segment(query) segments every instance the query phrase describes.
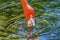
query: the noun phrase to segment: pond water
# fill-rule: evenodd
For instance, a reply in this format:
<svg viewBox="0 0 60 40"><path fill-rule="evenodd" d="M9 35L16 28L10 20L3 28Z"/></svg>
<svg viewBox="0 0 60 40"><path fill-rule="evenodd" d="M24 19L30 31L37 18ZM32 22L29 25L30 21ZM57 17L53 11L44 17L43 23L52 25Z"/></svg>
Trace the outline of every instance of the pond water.
<svg viewBox="0 0 60 40"><path fill-rule="evenodd" d="M52 17L48 16L40 16L38 19L36 16L36 25L37 29L32 32L36 32L39 36L38 37L39 40L60 40L60 17L59 19L60 15L60 6L59 6L55 8L53 8L53 5L57 5L60 4L60 3L56 2L50 2L45 8L45 12L49 12L47 13L52 14L56 16L57 20L53 18L51 20L50 18ZM50 23L46 25L45 22L44 23L43 25L42 21L46 21L47 19L47 23L48 22ZM42 20L39 18L44 18ZM50 7L52 4L52 8ZM49 22L50 19L51 22ZM26 33L25 35L27 35ZM59 0L59 2L60 2L60 1ZM52 16L52 15L51 14L51 16ZM46 20L43 20L44 19ZM42 26L42 27L41 28L41 26ZM24 33L23 32L23 34L24 34Z"/></svg>
<svg viewBox="0 0 60 40"><path fill-rule="evenodd" d="M35 1L34 0L29 2L34 9L36 13L35 14L36 14L35 23L36 25L35 28L33 29L32 33L37 33L38 34L38 40L60 40L60 0L57 0L58 1L42 2L40 3L39 0ZM7 36L7 38L17 38L22 40L26 40L26 37L27 37L27 30L28 28L27 28L27 24L26 23L27 23L25 19L22 19L24 18L22 14L20 15L22 18L21 19L18 19L10 24L8 24L9 26L14 26L12 27L13 30L13 27L15 28L15 30L18 28L18 30L16 34L12 33L10 34L9 31L8 32L9 33L9 36ZM14 7L13 4L16 6L19 6L18 8L16 7L17 9L12 8L11 10L9 10L9 13L11 10L17 10L15 12L12 13L15 13L17 11L18 12L19 10L18 9L20 9L20 12L18 14L21 12L22 13L23 10L22 10L22 8L20 8L20 4L19 3L17 3L18 5L14 4L14 1L13 4L10 5L11 6L12 5ZM3 25L4 22L2 21L4 19L0 20L0 26ZM9 30L10 29L10 27L7 27L7 30ZM41 7L40 9L40 7L42 3L42 5L44 8ZM17 14L15 14L11 16L14 16L17 15ZM1 7L1 9L0 10L5 7ZM10 17L11 15L10 14L8 15ZM6 20L4 20L5 22ZM36 2L34 3L34 2ZM13 19L15 19L13 18ZM6 25L4 24L4 25ZM38 1L38 2L37 1ZM12 2L11 3L12 3ZM32 3L33 3L33 4ZM4 5L5 5L5 4ZM2 5L3 6L3 5ZM9 5L8 5L9 6ZM6 6L5 6L6 7ZM8 7L9 8L9 7ZM22 10L22 11L21 10ZM8 12L7 12L8 13ZM40 15L41 14L41 15ZM2 17L3 18L3 17ZM2 27L1 27L2 28ZM0 30L1 31L1 30ZM5 31L6 32L6 31ZM24 38L24 39L23 39Z"/></svg>

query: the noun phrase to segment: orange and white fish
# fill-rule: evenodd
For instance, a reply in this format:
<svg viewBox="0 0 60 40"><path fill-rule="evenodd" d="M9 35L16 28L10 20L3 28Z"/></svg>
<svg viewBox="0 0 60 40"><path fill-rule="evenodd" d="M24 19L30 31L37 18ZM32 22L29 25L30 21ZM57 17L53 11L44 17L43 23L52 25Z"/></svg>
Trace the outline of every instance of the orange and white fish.
<svg viewBox="0 0 60 40"><path fill-rule="evenodd" d="M31 27L35 25L34 19L35 17L34 9L28 4L27 0L21 0L22 5L24 10L24 14L26 18L27 22L28 21L27 25L28 23L28 27Z"/></svg>

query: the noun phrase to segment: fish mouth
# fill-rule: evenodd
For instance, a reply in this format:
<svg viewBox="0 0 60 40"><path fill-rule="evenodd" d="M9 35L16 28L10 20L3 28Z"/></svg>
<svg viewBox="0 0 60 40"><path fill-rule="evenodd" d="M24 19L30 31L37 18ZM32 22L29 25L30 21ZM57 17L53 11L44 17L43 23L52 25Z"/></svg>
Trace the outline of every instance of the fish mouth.
<svg viewBox="0 0 60 40"><path fill-rule="evenodd" d="M29 27L35 26L35 20L31 17L33 16L30 16L30 20L28 22L28 27L31 26Z"/></svg>

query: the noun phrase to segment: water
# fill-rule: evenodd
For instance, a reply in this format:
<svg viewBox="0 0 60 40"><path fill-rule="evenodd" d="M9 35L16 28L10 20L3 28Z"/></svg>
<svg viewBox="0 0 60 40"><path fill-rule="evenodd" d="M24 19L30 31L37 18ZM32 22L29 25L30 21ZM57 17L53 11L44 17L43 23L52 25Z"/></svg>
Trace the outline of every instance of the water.
<svg viewBox="0 0 60 40"><path fill-rule="evenodd" d="M60 0L57 0L57 1L44 2L42 1L41 2L38 0L37 1L35 0L35 1L31 1L31 2L29 2L31 6L32 6L34 9L35 10L36 18L35 19L36 28L32 31L32 33L37 33L38 34L38 38L39 40L60 40ZM15 2L11 2L7 7L5 3L5 6L3 4L2 7L0 5L1 9L0 10L3 9L3 12L0 12L0 13L3 13L1 15L4 15L4 17L1 16L0 18L0 24L2 24L2 25L0 25L1 27L0 27L0 31L3 30L3 32L5 32L9 34L7 37L7 38L17 38L17 39L20 39L23 40L26 39L26 36L27 36L27 30L28 28L27 28L27 24L26 24L27 23L24 17L22 8L21 8L21 4L19 4L20 2L17 2L15 3ZM11 23L9 22L7 23L5 22L8 19L10 20L9 18L12 18L11 20L14 21ZM8 24L7 28L6 29L4 29L4 27L2 28L2 26L4 26L5 25ZM17 15L18 17L16 17L16 19L14 19L15 16ZM4 10L6 9L7 11L6 11L6 14ZM3 35L1 32L0 35ZM10 14L8 15L8 13L10 12ZM13 5L13 7L10 6ZM8 10L8 8L11 8ZM10 11L13 11L13 12L10 12ZM19 13L22 13L22 14L19 14ZM12 31L12 29L15 29ZM15 14L13 14L14 12ZM6 15L7 17L5 17ZM6 18L5 20L4 18ZM15 32L17 32L16 34ZM12 3L14 3L12 4ZM19 6L17 7L17 6ZM16 10L14 11L14 10ZM7 12L7 11L9 11ZM19 16L21 16L19 17ZM9 30L11 30L9 31ZM18 30L16 31L16 30ZM11 32L9 33L9 32ZM23 38L25 38L23 39ZM28 0L29 1L29 0ZM14 5L13 4L14 4ZM5 8L6 7L6 8ZM16 9L17 8L17 9ZM10 9L11 9L11 10ZM16 12L16 13L15 12ZM11 13L12 13L12 14ZM10 14L11 14L11 15ZM18 16L19 15L19 16ZM13 18L12 18L13 17ZM13 20L14 19L14 20ZM5 23L5 24L4 24ZM10 24L9 23L10 23ZM4 30L3 30L4 29ZM6 31L5 30L6 30ZM12 31L12 32L11 31ZM15 32L14 31L15 31ZM3 37L3 36L2 36Z"/></svg>

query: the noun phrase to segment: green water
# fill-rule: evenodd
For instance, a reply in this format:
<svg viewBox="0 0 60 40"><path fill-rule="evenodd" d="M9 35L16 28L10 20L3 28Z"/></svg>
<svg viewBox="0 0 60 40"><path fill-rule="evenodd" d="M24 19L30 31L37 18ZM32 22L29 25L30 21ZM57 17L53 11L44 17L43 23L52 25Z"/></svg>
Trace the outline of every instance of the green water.
<svg viewBox="0 0 60 40"><path fill-rule="evenodd" d="M60 40L60 0L28 0L29 4L34 8L35 12L35 18L36 16L35 20L36 24L36 29L31 32L39 34L38 35L38 39L41 40ZM0 39L3 40L14 40L12 39L17 40L25 40L27 35L27 31L26 28L27 30L26 26L27 27L26 23L27 23L25 19L23 11L22 6L19 0L0 0Z"/></svg>

